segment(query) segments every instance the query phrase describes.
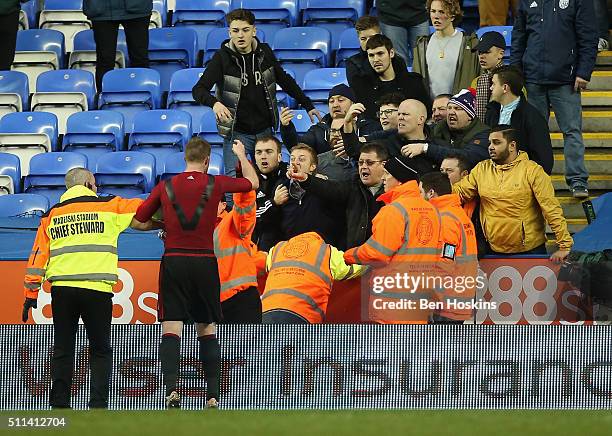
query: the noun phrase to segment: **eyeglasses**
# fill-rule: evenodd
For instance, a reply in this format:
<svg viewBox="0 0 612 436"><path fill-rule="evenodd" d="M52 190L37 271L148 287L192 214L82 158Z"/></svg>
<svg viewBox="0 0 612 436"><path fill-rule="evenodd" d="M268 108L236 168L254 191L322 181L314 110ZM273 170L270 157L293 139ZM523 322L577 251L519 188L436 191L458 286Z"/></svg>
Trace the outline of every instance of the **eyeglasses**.
<svg viewBox="0 0 612 436"><path fill-rule="evenodd" d="M384 115L384 117L388 117L395 112L399 111L397 110L399 109L385 109L387 110L378 111L376 114L377 117L380 118Z"/></svg>
<svg viewBox="0 0 612 436"><path fill-rule="evenodd" d="M360 167L363 166L370 167L374 165L376 163L385 162L382 160L359 160L357 163L359 168Z"/></svg>

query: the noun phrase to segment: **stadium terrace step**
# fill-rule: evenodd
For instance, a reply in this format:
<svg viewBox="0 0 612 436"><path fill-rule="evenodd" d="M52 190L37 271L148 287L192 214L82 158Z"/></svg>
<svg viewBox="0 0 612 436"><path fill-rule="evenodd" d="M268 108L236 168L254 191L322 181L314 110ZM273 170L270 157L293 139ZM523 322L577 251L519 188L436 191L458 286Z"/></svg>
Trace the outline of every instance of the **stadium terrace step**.
<svg viewBox="0 0 612 436"><path fill-rule="evenodd" d="M596 66L612 66L612 51L605 51L598 53L598 55L596 61Z"/></svg>
<svg viewBox="0 0 612 436"><path fill-rule="evenodd" d="M612 90L612 71L594 71L591 76L591 80L588 87L591 90L600 90L604 91L608 90Z"/></svg>
<svg viewBox="0 0 612 436"><path fill-rule="evenodd" d="M585 154L585 164L589 174L595 174L612 175L612 152L605 151L598 153L590 150L590 152ZM553 174L564 174L565 170L565 160L564 156L560 150L555 150L554 159Z"/></svg>
<svg viewBox="0 0 612 436"><path fill-rule="evenodd" d="M584 210L582 206L582 201L569 196L569 190L566 195L561 196L557 195L557 198L562 207L564 215L566 219L580 219L585 218ZM598 196L595 195L591 195L590 198L592 200Z"/></svg>
<svg viewBox="0 0 612 436"><path fill-rule="evenodd" d="M608 191L612 191L612 175L604 174L590 174L589 177L589 191L590 193L595 190ZM553 174L551 178L558 197L562 196L562 192L569 192L569 189L565 183L564 175L560 174Z"/></svg>
<svg viewBox="0 0 612 436"><path fill-rule="evenodd" d="M593 107L593 106L604 107L612 106L612 91L594 91L586 90L588 91L583 91L581 95L582 99L582 106Z"/></svg>
<svg viewBox="0 0 612 436"><path fill-rule="evenodd" d="M597 133L602 132L612 132L612 111L583 111L582 118L583 132L593 132ZM560 132L554 112L550 113L549 128L551 132Z"/></svg>
<svg viewBox="0 0 612 436"><path fill-rule="evenodd" d="M608 132L600 132L598 133L583 133L583 140L585 144L585 149L594 148L612 148L612 133ZM564 142L562 133L551 133L550 135L553 149L558 148L563 148Z"/></svg>
<svg viewBox="0 0 612 436"><path fill-rule="evenodd" d="M587 224L586 218L576 219L572 218L566 219L569 232L573 234L583 229ZM548 239L554 241L554 234L552 230L548 224L546 226L546 232Z"/></svg>

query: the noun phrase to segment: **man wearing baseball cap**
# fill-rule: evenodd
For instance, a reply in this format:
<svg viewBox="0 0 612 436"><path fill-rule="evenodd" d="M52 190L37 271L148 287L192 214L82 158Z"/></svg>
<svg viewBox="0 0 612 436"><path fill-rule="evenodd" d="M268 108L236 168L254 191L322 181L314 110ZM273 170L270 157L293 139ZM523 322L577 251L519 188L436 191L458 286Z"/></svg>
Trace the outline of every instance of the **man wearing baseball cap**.
<svg viewBox="0 0 612 436"><path fill-rule="evenodd" d="M495 31L490 31L484 33L480 38L478 44L472 48L472 52L478 52L479 63L484 73L473 80L472 87L476 89L476 115L481 121L485 121L486 108L491 96L491 81L494 70L502 66L506 43L503 35Z"/></svg>

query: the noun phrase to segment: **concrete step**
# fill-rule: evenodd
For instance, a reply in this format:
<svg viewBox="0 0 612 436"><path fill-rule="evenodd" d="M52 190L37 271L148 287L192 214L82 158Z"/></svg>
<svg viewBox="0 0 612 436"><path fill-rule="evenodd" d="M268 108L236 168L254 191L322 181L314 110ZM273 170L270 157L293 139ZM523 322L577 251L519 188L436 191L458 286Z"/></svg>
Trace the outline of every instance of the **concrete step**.
<svg viewBox="0 0 612 436"><path fill-rule="evenodd" d="M567 219L580 219L585 218L584 210L582 206L582 201L572 198L574 197L563 195L565 196L556 196L563 209L564 217ZM597 196L591 196L590 199L593 200Z"/></svg>
<svg viewBox="0 0 612 436"><path fill-rule="evenodd" d="M605 151L600 153L590 152L585 154L584 158L586 167L589 174L593 174L612 175L612 151L610 152ZM555 149L554 158L553 174L564 174L565 170L565 158L561 151Z"/></svg>
<svg viewBox="0 0 612 436"><path fill-rule="evenodd" d="M596 61L596 66L612 66L612 51L605 51L598 53Z"/></svg>
<svg viewBox="0 0 612 436"><path fill-rule="evenodd" d="M583 132L591 132L595 133L608 132L612 132L612 111L583 111L582 116L582 128ZM551 111L549 122L549 128L551 132L560 132L560 130L556 118L555 113Z"/></svg>
<svg viewBox="0 0 612 436"><path fill-rule="evenodd" d="M591 90L602 90L600 91L612 90L612 71L594 71L592 74L590 84L589 82L588 88Z"/></svg>
<svg viewBox="0 0 612 436"><path fill-rule="evenodd" d="M590 174L588 183L590 192L595 191L612 191L612 175L606 174ZM561 196L569 192L569 189L565 183L564 175L560 174L553 174L551 177L557 196Z"/></svg>
<svg viewBox="0 0 612 436"><path fill-rule="evenodd" d="M583 107L607 107L612 106L612 91L594 91L586 90L581 93L581 99Z"/></svg>
<svg viewBox="0 0 612 436"><path fill-rule="evenodd" d="M567 224L568 230L572 235L577 232L583 229L587 226L587 222L586 218L582 219L566 219ZM547 248L550 254L553 250L551 251L548 245L554 246L555 236L552 230L548 224L546 226L546 234L548 239L547 244Z"/></svg>
<svg viewBox="0 0 612 436"><path fill-rule="evenodd" d="M595 148L612 148L612 133L608 132L600 132L598 133L583 133L583 139L586 149ZM563 148L564 144L563 135L560 133L550 133L553 149Z"/></svg>

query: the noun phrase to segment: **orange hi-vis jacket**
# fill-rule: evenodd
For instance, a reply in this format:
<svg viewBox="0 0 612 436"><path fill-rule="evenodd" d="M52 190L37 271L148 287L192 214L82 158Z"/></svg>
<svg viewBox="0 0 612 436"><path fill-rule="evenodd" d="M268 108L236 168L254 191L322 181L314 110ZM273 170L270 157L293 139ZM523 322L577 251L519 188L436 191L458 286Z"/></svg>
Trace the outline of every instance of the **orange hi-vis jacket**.
<svg viewBox="0 0 612 436"><path fill-rule="evenodd" d="M315 232L308 232L279 243L271 249L268 255L266 267L269 271L264 292L262 296L262 312L273 310L284 310L292 312L312 323L320 323L324 321L332 285L334 280L346 280L358 276L364 272L364 267L346 265L343 259L343 253L327 243Z"/></svg>
<svg viewBox="0 0 612 436"><path fill-rule="evenodd" d="M471 304L474 300L476 289L476 278L478 274L477 245L473 223L461 206L460 197L456 194L449 194L430 199L430 203L434 205L440 213L442 226L441 235L441 244L442 262L447 263L441 267L453 278L452 283L447 281L442 288L436 288L437 300L442 304L442 308L437 311L440 315L455 320L466 320L472 317Z"/></svg>
<svg viewBox="0 0 612 436"><path fill-rule="evenodd" d="M372 272L372 283L397 274L417 277L421 276L426 277L432 275L432 269L441 258L440 241L440 217L435 207L422 198L416 181L408 181L381 195L378 199L386 204L375 217L372 224L372 236L361 246L348 250L343 257L348 264L367 264L380 267ZM379 292L373 287L370 291L369 314L371 320L383 323L411 323L424 324L428 322L428 315L431 311L427 309L402 308L402 303L406 300L418 302L432 300L433 286L426 286L422 284L408 290L399 286Z"/></svg>
<svg viewBox="0 0 612 436"><path fill-rule="evenodd" d="M112 287L118 280L118 265L117 242L120 233L130 226L132 219L141 203L142 199L125 199L118 197L97 197L95 193L85 186L77 185L67 190L60 199L60 203L51 208L41 219L32 250L27 265L24 285L26 298L36 299L42 283L47 280L56 286L68 286L112 293Z"/></svg>
<svg viewBox="0 0 612 436"><path fill-rule="evenodd" d="M254 257L258 250L251 239L256 219L256 191L243 192L233 194L234 208L230 213L225 212L221 220L217 225L213 234L214 250L217 259L221 288L221 302L225 301L242 291L251 287L257 287L257 272Z"/></svg>

